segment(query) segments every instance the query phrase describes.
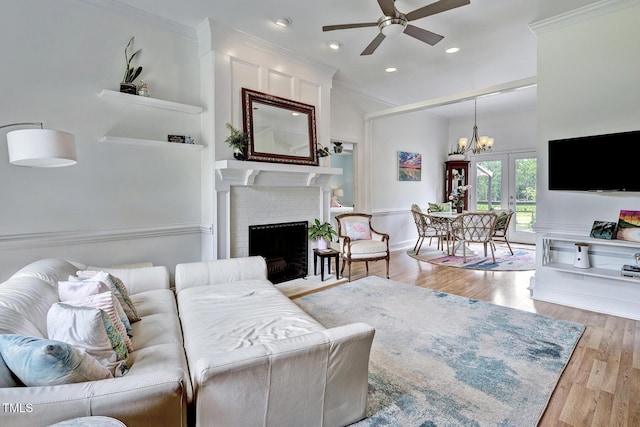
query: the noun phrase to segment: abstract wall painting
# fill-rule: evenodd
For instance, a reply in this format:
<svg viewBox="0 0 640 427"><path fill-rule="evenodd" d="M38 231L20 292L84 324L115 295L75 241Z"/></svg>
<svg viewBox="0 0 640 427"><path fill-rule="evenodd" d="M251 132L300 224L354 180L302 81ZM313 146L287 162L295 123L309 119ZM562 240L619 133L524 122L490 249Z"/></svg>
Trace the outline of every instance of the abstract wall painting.
<svg viewBox="0 0 640 427"><path fill-rule="evenodd" d="M398 181L421 181L421 171L422 155L418 153L414 153L399 151L398 154Z"/></svg>
<svg viewBox="0 0 640 427"><path fill-rule="evenodd" d="M618 229L617 234L617 239L629 241L640 242L640 211L622 210L621 209L617 226Z"/></svg>

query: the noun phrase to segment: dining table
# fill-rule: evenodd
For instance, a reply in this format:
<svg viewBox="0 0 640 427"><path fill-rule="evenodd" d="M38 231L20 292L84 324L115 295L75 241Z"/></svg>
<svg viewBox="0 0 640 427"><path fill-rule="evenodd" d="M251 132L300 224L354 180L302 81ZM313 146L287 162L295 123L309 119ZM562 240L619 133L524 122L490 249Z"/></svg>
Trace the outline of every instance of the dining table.
<svg viewBox="0 0 640 427"><path fill-rule="evenodd" d="M453 222L461 215L468 212L465 211L461 213L450 211L443 212L431 212L426 215L439 219L443 221L447 226L447 238L454 243L451 248L447 255L454 256L463 256L463 251L462 247L463 241L459 240L456 242L454 237L452 226ZM478 254L474 251L467 245L466 250L467 256L473 256Z"/></svg>

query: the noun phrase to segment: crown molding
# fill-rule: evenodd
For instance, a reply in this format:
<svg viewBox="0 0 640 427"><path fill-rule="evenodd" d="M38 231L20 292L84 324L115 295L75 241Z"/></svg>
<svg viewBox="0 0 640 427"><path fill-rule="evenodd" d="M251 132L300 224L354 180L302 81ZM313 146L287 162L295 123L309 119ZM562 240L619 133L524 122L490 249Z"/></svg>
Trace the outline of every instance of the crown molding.
<svg viewBox="0 0 640 427"><path fill-rule="evenodd" d="M117 0L73 0L87 5L118 15L130 18L137 21L142 22L158 27L175 34L193 40L197 40L196 30L195 29L137 8L131 6Z"/></svg>
<svg viewBox="0 0 640 427"><path fill-rule="evenodd" d="M333 79L333 87L337 89L348 91L355 95L367 100L378 103L383 104L389 107L397 107L403 104L395 100L384 97L380 97L379 95L364 91L361 89L351 84L339 80Z"/></svg>
<svg viewBox="0 0 640 427"><path fill-rule="evenodd" d="M599 0L589 5L551 17L535 21L529 24L529 27L533 33L537 35L574 25L581 22L618 11L630 7L640 5L640 0Z"/></svg>

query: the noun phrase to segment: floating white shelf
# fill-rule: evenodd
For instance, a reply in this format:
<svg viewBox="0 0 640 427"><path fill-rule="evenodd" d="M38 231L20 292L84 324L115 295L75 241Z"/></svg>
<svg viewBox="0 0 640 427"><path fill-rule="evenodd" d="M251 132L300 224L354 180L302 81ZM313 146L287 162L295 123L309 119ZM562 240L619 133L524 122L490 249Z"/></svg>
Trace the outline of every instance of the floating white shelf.
<svg viewBox="0 0 640 427"><path fill-rule="evenodd" d="M97 95L101 98L117 100L121 102L143 105L155 108L170 110L175 111L192 114L197 114L203 112L203 107L163 100L155 98L135 95L104 89Z"/></svg>
<svg viewBox="0 0 640 427"><path fill-rule="evenodd" d="M203 149L203 145L196 144L174 143L164 141L141 139L137 139L125 137L107 136L103 136L99 141L106 143L119 144L143 146L158 148L184 149L199 150Z"/></svg>

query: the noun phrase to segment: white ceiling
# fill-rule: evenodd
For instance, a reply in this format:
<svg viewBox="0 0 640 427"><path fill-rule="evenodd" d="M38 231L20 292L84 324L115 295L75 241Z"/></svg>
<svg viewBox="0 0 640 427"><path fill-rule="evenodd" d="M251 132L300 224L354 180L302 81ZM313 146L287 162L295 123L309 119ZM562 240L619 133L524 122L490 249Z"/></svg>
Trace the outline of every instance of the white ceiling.
<svg viewBox="0 0 640 427"><path fill-rule="evenodd" d="M376 0L118 0L112 0L195 29L206 17L259 38L306 58L336 68L335 82L394 105L402 105L479 90L504 83L536 76L536 40L528 25L536 17L538 0L471 0L471 4L411 22L415 26L443 35L444 39L433 47L404 34L386 38L372 56L359 55L380 31L374 27L322 32L322 25L374 22L383 15ZM535 108L535 88L478 100L478 110L485 114L506 109ZM473 103L465 103L434 108L433 113L452 118L473 115ZM396 9L405 13L429 4L434 0L396 0ZM293 23L287 28L278 27L272 22L275 17L289 17ZM331 50L327 43L333 40L339 40L344 46L338 51ZM455 54L445 54L445 49L456 46L461 50ZM385 67L397 67L397 73L385 73Z"/></svg>

